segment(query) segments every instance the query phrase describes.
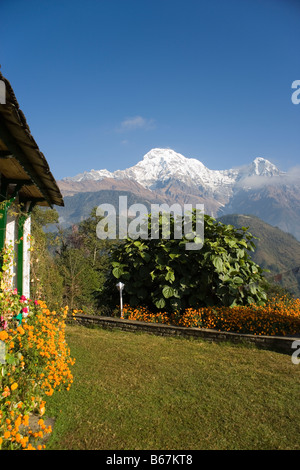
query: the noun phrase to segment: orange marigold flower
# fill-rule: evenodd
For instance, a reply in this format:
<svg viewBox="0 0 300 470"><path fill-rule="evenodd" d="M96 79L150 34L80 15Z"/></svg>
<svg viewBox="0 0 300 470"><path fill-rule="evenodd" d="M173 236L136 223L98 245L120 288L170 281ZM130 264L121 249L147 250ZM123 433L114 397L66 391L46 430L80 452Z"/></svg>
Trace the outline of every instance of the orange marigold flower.
<svg viewBox="0 0 300 470"><path fill-rule="evenodd" d="M27 446L26 450L37 450L32 446L33 445L29 443L28 448Z"/></svg>
<svg viewBox="0 0 300 470"><path fill-rule="evenodd" d="M23 420L23 424L24 426L28 426L29 422L29 415L24 415Z"/></svg>
<svg viewBox="0 0 300 470"><path fill-rule="evenodd" d="M4 389L3 393L2 391L2 396L5 397L9 396L10 395L10 391L8 387L6 386Z"/></svg>
<svg viewBox="0 0 300 470"><path fill-rule="evenodd" d="M7 332L3 330L4 331L0 331L0 340L4 341L8 338L8 334Z"/></svg>
<svg viewBox="0 0 300 470"><path fill-rule="evenodd" d="M17 330L22 336L25 332L25 330L21 327L23 326L18 326L17 329Z"/></svg>

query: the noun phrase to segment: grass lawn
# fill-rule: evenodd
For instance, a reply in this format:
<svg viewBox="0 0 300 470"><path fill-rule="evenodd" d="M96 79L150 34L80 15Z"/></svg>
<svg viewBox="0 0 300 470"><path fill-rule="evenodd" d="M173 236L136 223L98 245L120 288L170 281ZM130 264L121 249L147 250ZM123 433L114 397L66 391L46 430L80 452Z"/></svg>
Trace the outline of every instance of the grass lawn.
<svg viewBox="0 0 300 470"><path fill-rule="evenodd" d="M74 382L69 392L56 393L47 400L47 415L56 418L53 432L47 444L47 449L131 450L266 449L300 449L300 365L293 365L290 356L268 351L259 350L254 347L228 344L216 344L203 341L154 336L146 334L67 326L67 340L77 364L73 367Z"/></svg>

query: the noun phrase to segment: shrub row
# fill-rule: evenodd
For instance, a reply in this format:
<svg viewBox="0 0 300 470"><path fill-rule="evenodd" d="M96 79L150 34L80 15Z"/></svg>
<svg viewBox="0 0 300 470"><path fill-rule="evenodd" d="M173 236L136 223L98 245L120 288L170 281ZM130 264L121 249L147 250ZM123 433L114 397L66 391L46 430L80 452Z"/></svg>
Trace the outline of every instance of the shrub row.
<svg viewBox="0 0 300 470"><path fill-rule="evenodd" d="M171 325L215 329L219 331L226 331L258 335L277 335L281 336L292 335L298 335L300 332L300 299L290 299L286 297L272 298L263 306L256 305L227 307L210 307L195 309L189 308L181 312L170 313L166 312L153 313L146 307L133 308L125 304L123 311L124 318L149 322L157 322Z"/></svg>

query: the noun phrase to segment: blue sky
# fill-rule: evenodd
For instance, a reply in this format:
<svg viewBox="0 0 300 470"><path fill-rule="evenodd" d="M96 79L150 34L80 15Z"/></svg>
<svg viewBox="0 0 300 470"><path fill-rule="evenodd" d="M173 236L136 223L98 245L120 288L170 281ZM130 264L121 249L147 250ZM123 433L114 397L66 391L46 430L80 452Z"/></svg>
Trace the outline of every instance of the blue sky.
<svg viewBox="0 0 300 470"><path fill-rule="evenodd" d="M285 171L300 164L300 106L292 103L292 82L300 79L300 27L300 0L150 0L0 0L0 70L11 83L36 141L49 162L53 175L58 179L92 169L124 169L137 163L153 147L168 147L188 157L198 158L211 169L224 169L249 163L259 155L268 159Z"/></svg>

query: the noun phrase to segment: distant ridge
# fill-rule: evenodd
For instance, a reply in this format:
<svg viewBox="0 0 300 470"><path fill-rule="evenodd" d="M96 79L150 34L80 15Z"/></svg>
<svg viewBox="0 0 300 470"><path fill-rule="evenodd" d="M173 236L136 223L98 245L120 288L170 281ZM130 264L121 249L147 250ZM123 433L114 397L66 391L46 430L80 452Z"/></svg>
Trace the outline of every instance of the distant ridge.
<svg viewBox="0 0 300 470"><path fill-rule="evenodd" d="M300 267L300 243L293 235L286 233L281 230L266 223L257 217L246 215L232 214L217 218L223 223L230 224L237 228L245 227L249 227L249 232L256 237L258 237L258 240L254 240L256 247L255 253L251 253L251 258L264 269L269 269L271 273L266 273L266 278L289 290L298 297L300 297L300 270L294 269ZM282 274L282 276L275 276L278 274Z"/></svg>

